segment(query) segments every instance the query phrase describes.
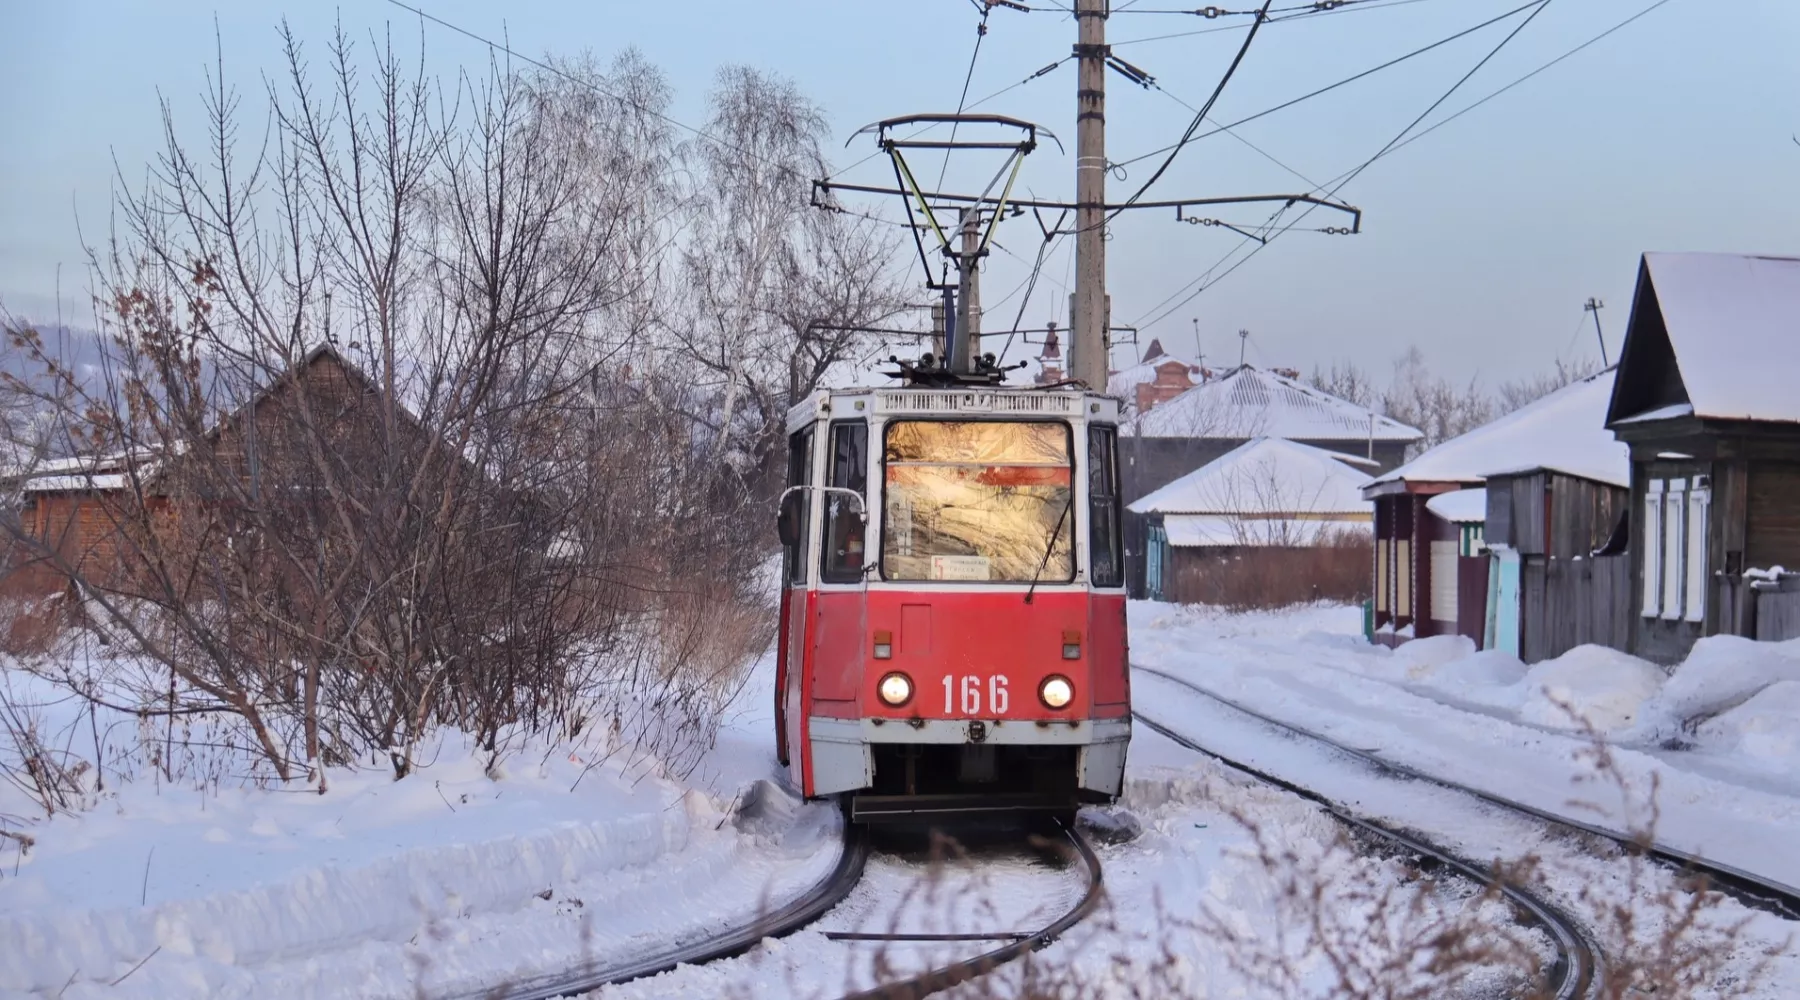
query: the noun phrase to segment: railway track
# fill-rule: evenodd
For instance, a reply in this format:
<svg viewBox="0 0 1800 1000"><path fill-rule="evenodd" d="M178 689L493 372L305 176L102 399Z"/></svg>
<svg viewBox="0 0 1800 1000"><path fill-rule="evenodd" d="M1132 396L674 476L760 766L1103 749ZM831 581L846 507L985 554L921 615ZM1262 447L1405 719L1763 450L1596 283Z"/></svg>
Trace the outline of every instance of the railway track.
<svg viewBox="0 0 1800 1000"><path fill-rule="evenodd" d="M682 965L703 964L739 956L765 939L786 936L816 923L846 898L862 880L873 849L867 827L846 824L839 858L831 873L796 900L745 925L721 935L662 951L623 965L556 976L513 986L499 995L512 1000L537 1000L584 995L604 987L662 974ZM939 942L1001 943L966 958L957 959L847 996L845 1000L915 1000L982 976L1048 945L1091 913L1100 901L1102 883L1101 864L1088 839L1071 827L1059 828L1069 845L1069 855L1083 867L1084 889L1078 902L1039 930L957 934L831 931L823 936L833 941L882 943Z"/></svg>
<svg viewBox="0 0 1800 1000"><path fill-rule="evenodd" d="M1085 888L1076 903L1042 928L1034 931L946 934L891 932L828 932L826 936L837 941L893 943L914 942L1004 942L968 958L960 959L869 989L847 994L844 1000L915 1000L953 987L988 973L1049 945L1089 915L1100 902L1103 885L1101 862L1087 838L1072 826L1060 826L1060 831L1069 843L1071 858L1085 867Z"/></svg>
<svg viewBox="0 0 1800 1000"><path fill-rule="evenodd" d="M1385 759L1378 754L1352 746L1280 720L1216 694L1178 676L1153 668L1135 665L1132 671L1154 676L1187 689L1253 719L1364 762L1388 774L1433 784L1474 798L1504 810L1527 815L1539 821L1569 831L1600 837L1614 842L1631 851L1640 851L1663 865L1680 872L1705 876L1714 887L1748 906L1791 920L1800 920L1800 889L1724 863L1715 862L1653 841L1645 845L1637 838L1590 823L1570 818Z"/></svg>
<svg viewBox="0 0 1800 1000"><path fill-rule="evenodd" d="M764 939L785 936L812 924L840 903L861 880L871 851L867 828L845 824L839 857L832 871L800 897L750 923L717 936L649 955L624 965L549 978L511 988L500 994L509 1000L541 1000L585 994L606 986L662 974L682 965L699 964L725 959L744 953Z"/></svg>
<svg viewBox="0 0 1800 1000"><path fill-rule="evenodd" d="M1432 860L1479 884L1492 883L1515 906L1524 922L1540 928L1554 945L1558 957L1545 972L1548 995L1560 1000L1577 1000L1599 992L1605 973L1599 950L1584 928L1556 907L1525 888L1494 879L1492 871L1429 842L1355 814L1321 794L1217 752L1177 730L1134 710L1134 718L1146 727L1183 746L1251 776L1320 805L1342 824Z"/></svg>

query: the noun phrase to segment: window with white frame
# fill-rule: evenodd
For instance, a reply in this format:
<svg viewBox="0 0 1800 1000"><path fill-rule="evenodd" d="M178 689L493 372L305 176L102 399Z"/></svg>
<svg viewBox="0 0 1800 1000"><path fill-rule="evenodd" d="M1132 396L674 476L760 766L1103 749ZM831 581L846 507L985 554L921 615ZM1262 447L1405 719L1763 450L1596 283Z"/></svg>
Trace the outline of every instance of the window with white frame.
<svg viewBox="0 0 1800 1000"><path fill-rule="evenodd" d="M1648 481L1643 506L1643 617L1667 620L1704 621L1708 596L1708 534L1710 491L1706 476L1689 478L1655 479Z"/></svg>
<svg viewBox="0 0 1800 1000"><path fill-rule="evenodd" d="M1641 539L1644 548L1642 614L1646 618L1659 617L1661 613L1663 536L1662 522L1664 512L1663 499L1666 481L1652 478L1646 485Z"/></svg>

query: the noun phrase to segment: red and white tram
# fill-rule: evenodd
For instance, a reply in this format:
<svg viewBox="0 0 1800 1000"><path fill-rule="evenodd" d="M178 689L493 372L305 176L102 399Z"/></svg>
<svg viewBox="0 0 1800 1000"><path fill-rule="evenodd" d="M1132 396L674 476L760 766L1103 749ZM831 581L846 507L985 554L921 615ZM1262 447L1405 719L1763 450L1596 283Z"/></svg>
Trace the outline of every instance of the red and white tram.
<svg viewBox="0 0 1800 1000"><path fill-rule="evenodd" d="M778 756L805 797L848 796L853 819L1022 808L1069 812L1082 802L1111 801L1120 791L1130 732L1126 616L1117 455L1118 401L1079 388L911 387L819 391L790 410L788 480L779 518L785 551L776 704Z"/></svg>

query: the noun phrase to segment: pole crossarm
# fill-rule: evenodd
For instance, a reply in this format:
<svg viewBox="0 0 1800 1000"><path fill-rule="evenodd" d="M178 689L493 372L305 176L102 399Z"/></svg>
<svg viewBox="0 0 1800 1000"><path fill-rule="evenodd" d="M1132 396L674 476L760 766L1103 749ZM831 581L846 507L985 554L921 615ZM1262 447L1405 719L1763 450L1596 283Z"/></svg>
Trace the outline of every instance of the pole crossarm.
<svg viewBox="0 0 1800 1000"><path fill-rule="evenodd" d="M1180 220L1187 221L1182 211L1189 208L1218 205L1270 203L1309 204L1346 213L1352 217L1350 234L1359 234L1363 211L1355 206L1309 194L1294 193L1181 199L1102 205L1103 210L1176 209ZM987 206L1072 211L1078 207L1075 203L1037 199L997 199L982 195L918 191L916 196L924 202ZM840 191L867 194L904 196L910 200L915 194L914 190L842 183L828 180L814 180L815 204L819 194Z"/></svg>

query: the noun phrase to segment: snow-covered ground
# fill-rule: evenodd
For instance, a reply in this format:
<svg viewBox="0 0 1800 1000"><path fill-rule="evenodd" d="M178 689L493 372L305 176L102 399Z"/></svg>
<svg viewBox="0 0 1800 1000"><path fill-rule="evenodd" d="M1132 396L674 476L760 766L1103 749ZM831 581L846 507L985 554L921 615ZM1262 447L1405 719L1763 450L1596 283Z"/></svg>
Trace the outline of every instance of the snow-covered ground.
<svg viewBox="0 0 1800 1000"><path fill-rule="evenodd" d="M1124 824L1139 830L1130 840L1099 845L1107 893L1099 911L1040 955L950 995L1009 997L1027 983L1062 985L1050 994L1105 998L1178 997L1330 997L1338 995L1338 969L1305 928L1315 915L1332 943L1372 969L1400 955L1398 977L1417 975L1431 952L1421 945L1452 926L1498 935L1511 924L1507 907L1479 898L1466 882L1422 880L1406 859L1374 855L1345 840L1335 822L1310 803L1237 774L1153 736L1132 750L1140 757L1120 806L1089 817L1110 830ZM738 958L601 990L604 998L837 996L975 954L998 942L912 943L833 942L827 931L954 933L1037 930L1074 904L1084 889L1078 866L1057 867L1028 852L982 840L963 857L933 864L918 853L877 853L859 890L816 926ZM1480 965L1436 996L1502 997L1517 978L1506 966ZM1548 945L1535 934L1521 933L1526 969L1536 970Z"/></svg>
<svg viewBox="0 0 1800 1000"><path fill-rule="evenodd" d="M0 664L9 706L62 748L112 760L104 789L89 784L87 808L46 817L17 784L0 783L0 826L23 830L36 842L25 852L7 842L0 882L0 996L125 997L216 996L461 996L590 964L604 968L742 923L818 882L836 862L838 815L826 806L797 806L778 793L762 795L754 817L734 808L756 778L768 778L772 762L710 768L706 781L677 783L647 760L600 753L592 742L528 745L492 768L461 734L446 733L419 755L426 765L399 782L386 767L330 768L327 793L240 780L205 765L168 781L154 767L128 769L117 751L92 746L145 745L134 720L67 718L74 702L12 665ZM742 728L727 734L708 760L761 762Z"/></svg>
<svg viewBox="0 0 1800 1000"><path fill-rule="evenodd" d="M1134 662L1166 670L1236 703L1407 766L1583 821L1635 833L1649 824L1652 799L1659 810L1654 833L1661 843L1794 886L1800 882L1800 717L1791 710L1800 689L1800 642L1769 644L1728 637L1707 638L1669 675L1653 664L1601 647L1585 647L1530 667L1498 651L1477 652L1465 637L1438 637L1406 643L1394 651L1362 640L1358 608L1322 607L1280 614L1227 615L1208 609L1138 603L1131 609ZM1621 782L1597 780L1593 751L1603 739ZM1142 673L1133 678L1138 692L1162 694L1168 683Z"/></svg>
<svg viewBox="0 0 1800 1000"><path fill-rule="evenodd" d="M148 772L96 794L91 808L26 826L38 844L0 869L0 996L462 996L586 964L608 966L734 925L817 882L835 861L836 812L765 793L749 818L736 809L746 790L773 776L771 658L762 660L725 715L715 747L685 781L672 781L649 761L601 760L568 745L512 755L494 774L460 736L448 735L425 755L430 764L402 782L377 769L331 771L328 793L277 791L229 780L159 782ZM1672 675L1616 654L1586 649L1536 669L1444 639L1392 651L1367 646L1354 609L1323 607L1242 616L1140 603L1131 609L1134 660L1396 761L1591 820L1631 823L1653 774L1660 783L1660 838L1787 880L1796 862L1781 840L1800 830L1800 783L1794 768L1798 647L1709 642ZM1525 967L1543 958L1543 940L1513 932L1504 910L1461 882L1425 879L1408 862L1350 842L1320 810L1140 729L1133 740L1125 800L1092 818L1142 832L1101 848L1108 897L1101 913L1005 979L1077 980L1081 996L1332 996L1338 974L1323 944L1367 963L1424 961L1422 942L1450 927L1525 948ZM970 860L933 867L915 851L879 852L857 892L817 926L734 959L601 991L606 997L829 995L968 953L968 943L887 945L828 941L826 930L1032 931L1081 891L1076 873L1009 847L977 844ZM1202 742L1478 858L1537 859L1542 885L1572 911L1603 923L1609 907L1625 903L1652 933L1669 920L1658 899L1680 895L1675 878L1456 793L1403 780L1279 731L1172 683L1142 672L1133 679L1140 709ZM1703 935L1738 927L1717 976L1739 986L1758 962L1770 962L1758 991L1722 988L1709 995L1777 998L1800 974L1787 923L1728 903L1700 921ZM1587 779L1589 737L1571 723L1565 705L1611 740L1630 795ZM1468 980L1437 995L1504 996L1514 971L1477 963ZM46 696L18 673L2 671L16 703ZM11 786L0 789L0 820L31 812Z"/></svg>

